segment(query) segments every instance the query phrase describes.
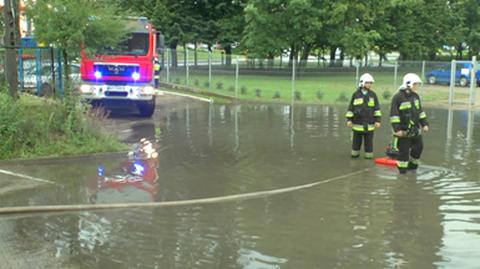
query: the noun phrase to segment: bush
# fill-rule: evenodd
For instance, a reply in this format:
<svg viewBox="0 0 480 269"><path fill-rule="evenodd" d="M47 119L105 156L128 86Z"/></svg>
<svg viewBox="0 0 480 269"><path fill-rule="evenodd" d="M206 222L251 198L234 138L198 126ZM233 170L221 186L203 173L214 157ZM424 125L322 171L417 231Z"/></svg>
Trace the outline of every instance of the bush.
<svg viewBox="0 0 480 269"><path fill-rule="evenodd" d="M194 85L197 86L199 85L199 80L197 79L194 80Z"/></svg>
<svg viewBox="0 0 480 269"><path fill-rule="evenodd" d="M175 78L174 80L175 84L180 84L180 80L181 82L180 78Z"/></svg>
<svg viewBox="0 0 480 269"><path fill-rule="evenodd" d="M242 95L246 95L247 93L247 88L244 86L242 86L240 90L240 92Z"/></svg>
<svg viewBox="0 0 480 269"><path fill-rule="evenodd" d="M318 90L316 93L316 96L318 100L322 100L324 96L324 92L322 90Z"/></svg>
<svg viewBox="0 0 480 269"><path fill-rule="evenodd" d="M207 80L204 84L205 89L206 88L209 88L210 85L208 81Z"/></svg>
<svg viewBox="0 0 480 269"><path fill-rule="evenodd" d="M255 88L255 93L256 97L261 97L261 94L262 90L258 88L256 90Z"/></svg>
<svg viewBox="0 0 480 269"><path fill-rule="evenodd" d="M276 91L273 96L272 98L274 99L278 99L281 98L281 94L280 91Z"/></svg>
<svg viewBox="0 0 480 269"><path fill-rule="evenodd" d="M295 91L294 94L294 100L301 100L301 92L299 91Z"/></svg>
<svg viewBox="0 0 480 269"><path fill-rule="evenodd" d="M348 102L349 100L345 92L341 92L339 96L336 101L341 102Z"/></svg>
<svg viewBox="0 0 480 269"><path fill-rule="evenodd" d="M384 92L383 90L382 97L384 100L389 100L392 96L391 92L387 90L385 90Z"/></svg>
<svg viewBox="0 0 480 269"><path fill-rule="evenodd" d="M88 105L80 105L75 98L61 102L24 95L17 101L13 101L10 96L0 93L0 159L9 158L61 155L68 155L121 150L125 148L115 136L107 133L103 127L105 123L105 112L98 110L90 110Z"/></svg>
<svg viewBox="0 0 480 269"><path fill-rule="evenodd" d="M233 86L229 86L228 91L233 92L235 91L235 87Z"/></svg>
<svg viewBox="0 0 480 269"><path fill-rule="evenodd" d="M219 81L216 83L216 88L219 89L223 89L223 82Z"/></svg>

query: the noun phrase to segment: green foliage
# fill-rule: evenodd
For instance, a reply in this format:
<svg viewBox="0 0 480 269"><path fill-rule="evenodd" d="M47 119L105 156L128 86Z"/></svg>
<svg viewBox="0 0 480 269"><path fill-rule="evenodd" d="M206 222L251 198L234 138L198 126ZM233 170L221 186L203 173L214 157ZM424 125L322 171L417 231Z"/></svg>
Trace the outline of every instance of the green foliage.
<svg viewBox="0 0 480 269"><path fill-rule="evenodd" d="M216 83L216 88L219 89L223 89L223 82L219 81Z"/></svg>
<svg viewBox="0 0 480 269"><path fill-rule="evenodd" d="M205 88L209 88L210 86L210 84L207 80L205 83L204 81L204 86Z"/></svg>
<svg viewBox="0 0 480 269"><path fill-rule="evenodd" d="M37 40L46 44L59 47L65 50L69 55L74 56L78 55L81 44L85 45L87 49L95 49L100 46L113 45L118 43L124 36L127 30L124 23L120 18L122 14L113 2L109 1L73 0L39 0L29 3L27 13L33 20L35 27L35 35Z"/></svg>
<svg viewBox="0 0 480 269"><path fill-rule="evenodd" d="M50 99L43 99L22 95L20 100L15 102L6 94L0 92L0 139L2 143L0 149L0 159L10 158L58 155L67 155L111 151L117 151L124 148L113 135L108 135L103 128L105 118L105 114L100 111L92 110L82 105L77 105L68 113L65 105Z"/></svg>
<svg viewBox="0 0 480 269"><path fill-rule="evenodd" d="M294 94L294 100L301 100L302 99L301 96L301 92L299 91L295 91Z"/></svg>
<svg viewBox="0 0 480 269"><path fill-rule="evenodd" d="M316 93L316 96L318 100L322 100L324 96L324 92L322 90L318 90Z"/></svg>
<svg viewBox="0 0 480 269"><path fill-rule="evenodd" d="M255 90L255 96L257 97L261 97L262 90L258 88L256 89Z"/></svg>
<svg viewBox="0 0 480 269"><path fill-rule="evenodd" d="M175 83L176 84L180 84L181 83L181 79L177 77L177 78L174 79Z"/></svg>
<svg viewBox="0 0 480 269"><path fill-rule="evenodd" d="M349 100L346 93L345 92L341 92L339 96L336 101L339 102L348 102Z"/></svg>
<svg viewBox="0 0 480 269"><path fill-rule="evenodd" d="M382 97L384 100L388 100L392 97L392 93L390 91L387 90L383 91L382 96Z"/></svg>
<svg viewBox="0 0 480 269"><path fill-rule="evenodd" d="M228 91L233 92L235 91L235 87L233 86L229 86Z"/></svg>
<svg viewBox="0 0 480 269"><path fill-rule="evenodd" d="M278 99L281 98L281 94L280 91L275 91L275 92L272 98L274 99Z"/></svg>
<svg viewBox="0 0 480 269"><path fill-rule="evenodd" d="M194 80L194 85L197 86L199 85L199 80L197 79Z"/></svg>
<svg viewBox="0 0 480 269"><path fill-rule="evenodd" d="M246 95L247 93L247 87L243 86L240 88L240 92L242 95Z"/></svg>
<svg viewBox="0 0 480 269"><path fill-rule="evenodd" d="M400 52L401 59L432 59L446 46L455 47L456 56L461 57L464 50L469 50L470 56L478 54L480 47L480 12L478 0L452 1L439 0L423 1L418 0L356 1L271 0L237 0L228 2L222 1L154 0L119 0L114 2L135 14L149 17L164 34L171 48L175 48L179 44L199 42L211 45L219 42L227 52L231 50L231 44L238 43L236 50L246 52L249 56L272 59L287 51L293 56L305 59L310 55L330 53L334 55L339 49L348 57L358 58L363 56L369 51L374 51L382 55L394 51Z"/></svg>

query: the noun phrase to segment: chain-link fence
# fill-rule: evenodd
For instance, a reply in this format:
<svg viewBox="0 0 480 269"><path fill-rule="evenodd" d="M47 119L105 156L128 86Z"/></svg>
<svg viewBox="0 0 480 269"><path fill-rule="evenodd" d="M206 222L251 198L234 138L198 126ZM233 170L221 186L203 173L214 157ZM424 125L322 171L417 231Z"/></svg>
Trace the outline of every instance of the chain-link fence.
<svg viewBox="0 0 480 269"><path fill-rule="evenodd" d="M314 103L327 101L342 102L350 98L351 93L357 86L359 76L364 73L371 73L375 79L374 89L382 100L390 100L391 96L401 86L403 76L408 73L417 73L425 83L421 87L420 91L425 101L444 100L452 99L451 103L458 102L472 103L470 95L473 91L469 90L470 82L471 72L474 65L472 61L464 62L458 62L457 72L451 68L451 62L416 61L391 61L369 60L368 62L354 60L339 60L331 61L321 58L312 59L295 62L286 57L278 57L274 59L255 59L237 55L229 56L216 51L212 52L188 50L166 50L164 58L164 66L161 73L161 81L169 83L183 85L203 91L225 95L233 98L277 101L301 101ZM450 87L453 72L455 75L455 83Z"/></svg>
<svg viewBox="0 0 480 269"><path fill-rule="evenodd" d="M59 49L47 47L39 47L37 48L19 48L15 50L17 56L18 82L18 89L22 92L26 92L40 96L62 96L64 92L64 69L61 53ZM6 49L0 48L0 82L3 86L7 85L4 62ZM78 64L71 64L71 78L74 84L80 83L80 68Z"/></svg>

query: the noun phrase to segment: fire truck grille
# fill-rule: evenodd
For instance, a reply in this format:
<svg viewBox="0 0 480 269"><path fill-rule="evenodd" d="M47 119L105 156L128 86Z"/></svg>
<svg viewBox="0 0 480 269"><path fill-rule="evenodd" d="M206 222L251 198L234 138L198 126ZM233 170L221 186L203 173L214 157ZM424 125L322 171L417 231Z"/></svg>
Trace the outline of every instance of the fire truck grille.
<svg viewBox="0 0 480 269"><path fill-rule="evenodd" d="M102 76L126 76L131 77L132 73L138 70L138 66L132 65L94 65L94 69L102 74Z"/></svg>

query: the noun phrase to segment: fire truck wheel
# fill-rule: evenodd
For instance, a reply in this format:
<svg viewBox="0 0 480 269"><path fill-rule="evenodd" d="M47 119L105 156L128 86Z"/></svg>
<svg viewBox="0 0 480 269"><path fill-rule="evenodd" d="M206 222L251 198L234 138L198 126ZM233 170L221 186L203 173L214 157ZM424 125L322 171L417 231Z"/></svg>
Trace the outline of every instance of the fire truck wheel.
<svg viewBox="0 0 480 269"><path fill-rule="evenodd" d="M145 101L139 102L137 103L137 107L141 116L144 117L150 117L153 115L155 108L155 99L154 99L150 101Z"/></svg>

